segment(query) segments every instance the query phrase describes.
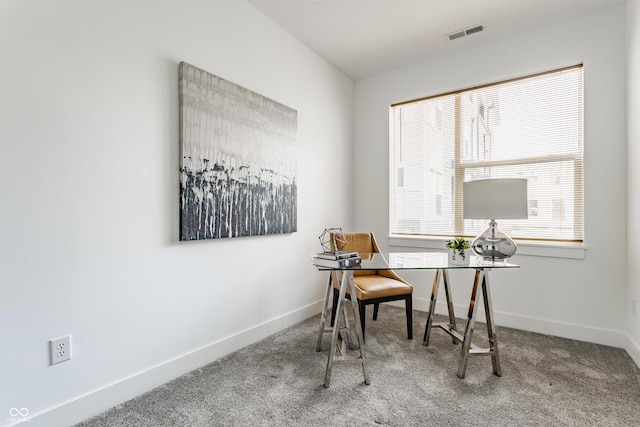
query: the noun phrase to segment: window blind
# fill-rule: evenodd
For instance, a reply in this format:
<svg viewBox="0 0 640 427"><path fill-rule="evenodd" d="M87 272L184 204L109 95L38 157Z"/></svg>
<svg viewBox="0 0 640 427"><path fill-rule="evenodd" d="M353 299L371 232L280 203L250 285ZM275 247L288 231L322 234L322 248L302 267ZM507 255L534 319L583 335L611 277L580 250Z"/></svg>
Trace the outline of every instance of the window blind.
<svg viewBox="0 0 640 427"><path fill-rule="evenodd" d="M488 220L462 220L462 182L470 180L492 178L526 178L528 182L529 219L498 221L500 229L517 239L581 242L583 238L583 66L579 65L555 71L402 103L390 106L392 118L390 191L390 232L396 234L473 237L487 228Z"/></svg>

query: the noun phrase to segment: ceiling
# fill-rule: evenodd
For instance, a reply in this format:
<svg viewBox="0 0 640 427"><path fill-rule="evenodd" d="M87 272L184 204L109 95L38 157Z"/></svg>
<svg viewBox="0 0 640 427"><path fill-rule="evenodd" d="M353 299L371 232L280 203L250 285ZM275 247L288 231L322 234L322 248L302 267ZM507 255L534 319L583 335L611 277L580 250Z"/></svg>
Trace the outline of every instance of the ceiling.
<svg viewBox="0 0 640 427"><path fill-rule="evenodd" d="M353 79L358 79L425 60L553 24L615 5L625 3L625 0L246 0L303 43ZM451 41L447 35L456 31L479 25L484 26L484 31Z"/></svg>

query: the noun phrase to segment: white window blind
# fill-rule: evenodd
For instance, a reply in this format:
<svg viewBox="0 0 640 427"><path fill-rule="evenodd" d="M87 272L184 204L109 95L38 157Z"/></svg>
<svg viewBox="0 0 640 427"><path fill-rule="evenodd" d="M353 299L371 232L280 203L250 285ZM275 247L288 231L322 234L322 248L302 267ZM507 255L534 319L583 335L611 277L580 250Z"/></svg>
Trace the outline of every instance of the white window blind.
<svg viewBox="0 0 640 427"><path fill-rule="evenodd" d="M486 229L489 220L462 220L462 182L490 178L526 178L528 182L529 219L499 221L499 228L515 239L582 242L583 235L583 66L579 65L551 72L409 102L392 105L391 167L390 232L395 235L476 236Z"/></svg>

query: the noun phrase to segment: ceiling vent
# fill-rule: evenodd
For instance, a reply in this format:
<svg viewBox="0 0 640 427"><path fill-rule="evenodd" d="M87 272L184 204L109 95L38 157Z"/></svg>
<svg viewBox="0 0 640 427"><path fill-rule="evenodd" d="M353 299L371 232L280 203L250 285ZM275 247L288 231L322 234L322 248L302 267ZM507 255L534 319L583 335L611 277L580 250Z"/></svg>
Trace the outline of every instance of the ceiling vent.
<svg viewBox="0 0 640 427"><path fill-rule="evenodd" d="M477 26L470 27L460 30L456 31L447 35L448 39L451 41L467 36L477 33L481 32L485 29L483 25L479 25Z"/></svg>

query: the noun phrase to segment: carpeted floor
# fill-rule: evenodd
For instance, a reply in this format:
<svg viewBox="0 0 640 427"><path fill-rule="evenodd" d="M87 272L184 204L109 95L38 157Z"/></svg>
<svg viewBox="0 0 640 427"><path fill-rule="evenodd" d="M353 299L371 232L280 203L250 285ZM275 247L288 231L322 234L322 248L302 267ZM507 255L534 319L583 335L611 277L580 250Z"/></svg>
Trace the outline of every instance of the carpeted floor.
<svg viewBox="0 0 640 427"><path fill-rule="evenodd" d="M407 340L403 309L383 304L377 322L368 321L366 348L372 384L364 385L361 367L355 364L339 364L334 367L329 388L323 387L330 335L325 335L322 352L315 352L319 315L214 362L79 424L83 427L114 426L374 426L640 426L640 371L624 350L501 327L497 327L503 377L492 375L490 357L470 357L465 380L456 376L459 348L439 329L433 329L430 347L421 345L426 313L414 311L414 340ZM478 322L473 341L486 347L486 331Z"/></svg>

